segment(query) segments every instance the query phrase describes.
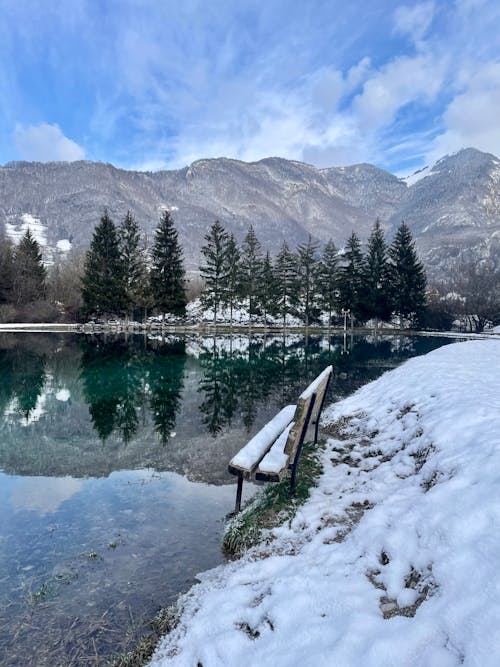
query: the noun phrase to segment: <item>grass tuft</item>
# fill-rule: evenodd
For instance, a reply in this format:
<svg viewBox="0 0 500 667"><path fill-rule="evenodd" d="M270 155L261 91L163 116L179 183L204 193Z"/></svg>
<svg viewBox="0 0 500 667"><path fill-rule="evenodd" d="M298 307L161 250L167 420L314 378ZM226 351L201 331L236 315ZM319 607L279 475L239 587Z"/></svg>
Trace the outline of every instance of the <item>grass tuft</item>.
<svg viewBox="0 0 500 667"><path fill-rule="evenodd" d="M311 488L317 485L318 479L322 471L322 467L319 457L319 450L325 446L311 443L304 443L298 466L295 493L293 497L289 496L290 481L289 476L277 483L269 483L249 501L242 511L228 521L223 537L222 546L227 557L237 558L261 541L262 530L273 528L291 520L299 507L307 500Z"/></svg>

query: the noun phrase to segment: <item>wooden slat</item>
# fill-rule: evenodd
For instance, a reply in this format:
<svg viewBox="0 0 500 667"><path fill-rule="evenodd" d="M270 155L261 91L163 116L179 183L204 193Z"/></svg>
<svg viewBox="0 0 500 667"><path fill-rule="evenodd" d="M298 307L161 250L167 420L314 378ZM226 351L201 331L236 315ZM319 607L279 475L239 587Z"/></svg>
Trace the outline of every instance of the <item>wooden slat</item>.
<svg viewBox="0 0 500 667"><path fill-rule="evenodd" d="M326 392L329 384L332 371L332 367L331 366L324 370L325 375L322 380L319 384L316 389L316 398L311 417L310 421L311 425L316 423L320 415L320 413L323 407ZM326 370L329 370L329 373L325 373Z"/></svg>
<svg viewBox="0 0 500 667"><path fill-rule="evenodd" d="M296 411L296 406L289 405L284 408L269 422L233 457L228 466L228 471L232 474L242 476L248 479L257 468L260 462L269 450L275 441L292 420ZM251 460L251 464L245 465L241 460L248 457L241 456L245 449L248 453L247 455Z"/></svg>

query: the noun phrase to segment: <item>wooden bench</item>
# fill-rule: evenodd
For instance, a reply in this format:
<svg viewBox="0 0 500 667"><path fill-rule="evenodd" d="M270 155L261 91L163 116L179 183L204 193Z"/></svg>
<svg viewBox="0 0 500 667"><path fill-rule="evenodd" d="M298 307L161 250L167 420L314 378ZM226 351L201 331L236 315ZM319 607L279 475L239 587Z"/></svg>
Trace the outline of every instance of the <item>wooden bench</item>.
<svg viewBox="0 0 500 667"><path fill-rule="evenodd" d="M291 470L290 495L294 494L297 466L303 444L309 427L314 425L314 444L318 439L319 422L333 368L329 365L300 395L296 405L289 405L285 407L252 438L231 460L228 466L229 472L238 476L235 509L235 513L240 512L243 483L244 478L248 480L254 478L259 481L278 482Z"/></svg>

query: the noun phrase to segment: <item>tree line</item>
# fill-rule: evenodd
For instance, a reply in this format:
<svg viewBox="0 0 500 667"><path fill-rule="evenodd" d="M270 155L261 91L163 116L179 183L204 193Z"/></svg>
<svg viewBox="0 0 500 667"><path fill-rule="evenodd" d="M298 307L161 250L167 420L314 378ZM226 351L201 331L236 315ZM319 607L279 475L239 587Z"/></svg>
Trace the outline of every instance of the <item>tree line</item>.
<svg viewBox="0 0 500 667"><path fill-rule="evenodd" d="M380 221L376 220L364 249L357 234L353 232L340 251L330 239L321 251L311 237L292 251L285 240L275 256L264 250L253 228L249 228L241 243L216 220L204 237L199 270L203 281L202 308L210 310L215 323L219 317L232 321L243 307L251 321L281 322L286 326L292 316L307 326L318 321L322 313L324 322L338 324L347 310L357 324L373 319L386 321L394 316L433 328L449 328L453 320L461 316L469 322L469 327L481 330L488 320L497 321L500 316L500 285L485 265L471 261L457 268L448 279L427 289L426 275L407 224L401 223L390 244L386 240ZM149 248L134 217L128 212L120 224L115 224L106 211L94 231L87 253L73 252L65 262L46 267L38 244L29 229L16 247L0 236L0 321L16 321L6 306L13 306L17 314L25 312L25 320L36 313L33 321L57 320L65 309L69 317L81 319L119 317L143 319L150 313L185 315L188 288L182 250L171 213L164 210Z"/></svg>
<svg viewBox="0 0 500 667"><path fill-rule="evenodd" d="M241 244L216 221L205 236L201 252L203 260L199 268L204 285L201 295L202 308L212 310L215 323L223 308L227 310L231 321L236 310L245 307L250 317L277 318L286 326L288 316L296 316L307 326L318 321L321 313L326 313L329 324L345 310L359 323L373 318L387 320L394 314L417 321L425 308L426 277L423 267L418 259L409 229L403 222L388 247L381 225L378 219L374 225L364 254L358 237L354 231L347 241L344 251L339 252L331 239L319 254L319 245L310 238L292 251L285 240L276 256L264 251L251 225ZM83 265L80 280L81 303L80 314L83 318L130 317L145 316L150 312L184 316L187 302L183 253L171 213L165 210L155 231L151 248L144 242L139 225L129 211L118 226L105 211L95 229ZM33 304L47 296L47 272L38 243L28 230L16 248L5 242L0 244L0 303ZM59 275L59 284L65 280Z"/></svg>
<svg viewBox="0 0 500 667"><path fill-rule="evenodd" d="M258 316L279 318L286 327L288 316L293 315L306 325L319 321L320 313L326 313L329 324L343 312L348 311L357 322L365 322L370 319L387 320L394 315L418 322L425 309L426 278L424 268L417 255L411 234L405 223L401 223L391 244L387 245L380 221L376 219L364 253L358 236L354 231L347 241L343 251L339 252L331 239L319 254L319 245L310 238L292 251L285 240L275 258L263 250L252 226L239 247L233 234L227 232L219 222L214 223L205 237L205 244L201 250L205 262L199 267L206 286L200 298L204 307L213 311L214 323L221 309L227 310L231 321L236 308L246 307L250 317Z"/></svg>

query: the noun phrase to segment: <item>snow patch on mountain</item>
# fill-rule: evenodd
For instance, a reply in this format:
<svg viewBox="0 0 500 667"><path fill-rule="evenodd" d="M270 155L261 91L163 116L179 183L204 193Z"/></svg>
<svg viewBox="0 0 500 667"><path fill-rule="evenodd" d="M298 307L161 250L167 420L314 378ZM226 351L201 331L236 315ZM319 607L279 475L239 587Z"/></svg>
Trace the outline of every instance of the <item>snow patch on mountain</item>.
<svg viewBox="0 0 500 667"><path fill-rule="evenodd" d="M13 243L17 244L29 229L35 240L44 248L47 244L47 227L40 220L29 213L25 213L20 216L21 222L6 222L5 229L7 237L11 239Z"/></svg>

